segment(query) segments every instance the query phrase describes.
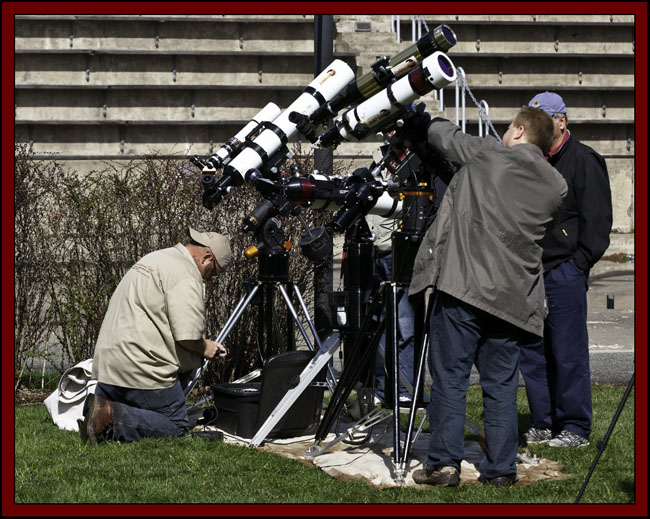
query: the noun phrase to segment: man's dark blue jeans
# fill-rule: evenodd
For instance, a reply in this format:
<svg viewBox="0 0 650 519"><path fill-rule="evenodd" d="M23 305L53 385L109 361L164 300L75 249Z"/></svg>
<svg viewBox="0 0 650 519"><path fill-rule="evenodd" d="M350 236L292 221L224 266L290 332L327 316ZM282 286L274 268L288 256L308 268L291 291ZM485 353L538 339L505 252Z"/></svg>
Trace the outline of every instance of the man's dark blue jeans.
<svg viewBox="0 0 650 519"><path fill-rule="evenodd" d="M533 427L551 429L554 434L566 430L588 438L591 432L592 412L591 385L587 320L587 301L588 275L580 271L572 259L557 266L545 274L544 279L549 311L545 321L544 339L524 346L521 352L521 371L525 382Z"/></svg>
<svg viewBox="0 0 650 519"><path fill-rule="evenodd" d="M472 365L477 364L483 396L484 425L486 437L486 456L479 466L479 471L483 477L491 479L496 477L516 474L516 458L518 447L517 405L516 401L519 375L519 354L521 341L530 340L530 334L506 322L436 289L429 327L429 367L432 378L429 413L431 433L426 469L439 470L445 466L454 466L460 471L464 452L464 439L466 408L466 397Z"/></svg>
<svg viewBox="0 0 650 519"><path fill-rule="evenodd" d="M414 329L415 314L408 297L408 288L403 288L403 293L398 302L397 315L397 336L399 356L399 369L411 386L414 386ZM375 374L375 395L383 401L385 397L386 372L385 361L386 332L380 339L380 347L384 354L379 351L376 357ZM377 288L382 281L390 281L392 277L392 254L387 254L382 256L378 256L375 261L375 284ZM400 396L411 399L411 392L400 382ZM385 312L381 317L386 319Z"/></svg>
<svg viewBox="0 0 650 519"><path fill-rule="evenodd" d="M110 441L131 442L138 441L145 437L158 437L181 436L189 431L189 422L183 389L179 380L170 388L150 390L134 389L105 384L99 382L96 387L95 394L113 402L113 428L107 432L106 439Z"/></svg>

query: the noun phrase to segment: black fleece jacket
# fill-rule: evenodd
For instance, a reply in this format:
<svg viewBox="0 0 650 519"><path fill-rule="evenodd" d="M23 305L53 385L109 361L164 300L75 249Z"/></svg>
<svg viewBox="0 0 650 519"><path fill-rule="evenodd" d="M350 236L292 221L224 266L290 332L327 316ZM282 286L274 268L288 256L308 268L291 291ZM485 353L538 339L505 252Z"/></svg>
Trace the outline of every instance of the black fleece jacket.
<svg viewBox="0 0 650 519"><path fill-rule="evenodd" d="M604 158L588 146L570 136L558 152L551 156L549 161L564 177L568 186L568 192L555 216L553 225L549 229L540 243L543 248L543 267L548 271L561 263L573 259L580 270L586 272L600 259L607 249L610 241L609 236L612 225L612 209L611 192L607 168Z"/></svg>

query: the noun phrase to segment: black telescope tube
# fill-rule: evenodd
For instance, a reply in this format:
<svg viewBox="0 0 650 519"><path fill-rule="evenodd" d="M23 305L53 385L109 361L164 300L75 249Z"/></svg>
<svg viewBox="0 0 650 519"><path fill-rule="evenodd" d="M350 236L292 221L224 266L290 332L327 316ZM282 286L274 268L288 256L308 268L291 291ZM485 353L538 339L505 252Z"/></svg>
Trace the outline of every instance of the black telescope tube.
<svg viewBox="0 0 650 519"><path fill-rule="evenodd" d="M412 70L425 58L437 51L446 52L457 43L455 32L445 24L438 26L423 36L414 44L391 58L388 62L389 74L377 75L372 72L367 73L359 79L348 84L344 91L339 94L328 103L321 105L310 117L311 124L317 124L337 114L342 108L353 105L363 99L367 99L382 90L391 82L403 76Z"/></svg>

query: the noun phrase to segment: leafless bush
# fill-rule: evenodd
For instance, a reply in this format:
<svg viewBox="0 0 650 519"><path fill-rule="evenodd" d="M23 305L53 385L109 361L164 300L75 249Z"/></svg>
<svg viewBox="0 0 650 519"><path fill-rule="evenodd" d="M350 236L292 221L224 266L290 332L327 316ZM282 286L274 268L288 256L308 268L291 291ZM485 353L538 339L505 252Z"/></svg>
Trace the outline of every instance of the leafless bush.
<svg viewBox="0 0 650 519"><path fill-rule="evenodd" d="M16 147L15 237L15 364L17 379L28 358L37 357L48 361L58 371L92 356L96 339L111 295L125 272L144 254L185 241L188 225L200 230L216 230L230 236L234 257L230 268L207 286L207 322L210 333L218 333L244 292L246 280L257 278L257 261L245 258L243 253L252 243L253 237L241 230L242 219L261 200L261 195L249 184L240 187L210 212L201 205L200 172L185 162L152 156L123 165L106 163L104 169L82 175L75 171L66 171L54 161L33 161L22 147ZM257 308L250 306L227 338L228 360L211 363L206 380L226 381L246 373L261 362L257 341ZM289 279L299 286L308 306L313 302L313 264L294 246L290 254ZM296 217L281 218L281 223L294 245L305 230ZM286 334L286 308L279 304L274 306L279 334ZM60 352L59 358L46 357L45 346L50 336L56 337ZM309 225L318 225L329 216L303 210L304 221ZM312 157L298 157L305 172L311 172Z"/></svg>
<svg viewBox="0 0 650 519"><path fill-rule="evenodd" d="M46 223L51 201L48 197L50 178L56 176L60 170L58 164L52 162L43 167L36 167L34 162L28 159L25 145L18 145L15 151L16 160L14 180L14 349L15 386L27 367L28 358L46 358L52 353L46 348L53 325L53 315L48 303L46 284L49 266L43 253L43 245L46 239Z"/></svg>

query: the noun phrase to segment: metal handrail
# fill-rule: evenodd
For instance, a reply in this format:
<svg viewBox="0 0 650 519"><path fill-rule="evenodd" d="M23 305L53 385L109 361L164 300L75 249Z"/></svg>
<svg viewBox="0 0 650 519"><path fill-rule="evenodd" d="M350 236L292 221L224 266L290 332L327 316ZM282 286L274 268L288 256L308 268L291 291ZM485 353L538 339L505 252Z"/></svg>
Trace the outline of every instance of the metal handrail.
<svg viewBox="0 0 650 519"><path fill-rule="evenodd" d="M466 131L466 111L465 100L466 82L464 69L460 67L456 68L457 75L455 83L456 104L456 108L455 112L456 116L456 124L460 126L463 133ZM459 100L462 111L462 116L459 116ZM462 90L461 87L461 82L462 84ZM462 97L461 94L461 89L462 91Z"/></svg>
<svg viewBox="0 0 650 519"><path fill-rule="evenodd" d="M481 100L479 104L479 113L478 132L480 137L484 136L483 135L483 116L485 116L485 135L489 134L488 133L488 127L487 122L489 119L489 108L488 104L485 100Z"/></svg>

